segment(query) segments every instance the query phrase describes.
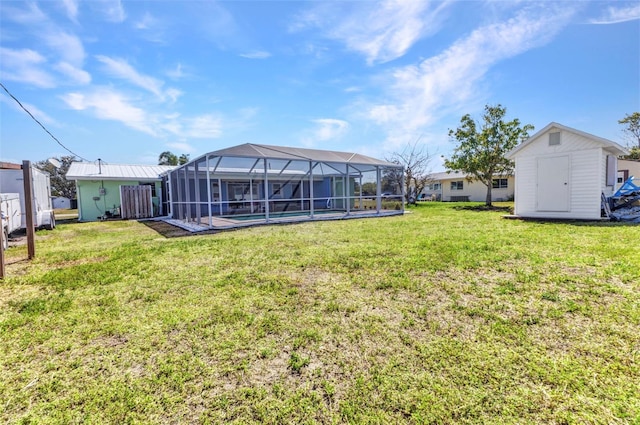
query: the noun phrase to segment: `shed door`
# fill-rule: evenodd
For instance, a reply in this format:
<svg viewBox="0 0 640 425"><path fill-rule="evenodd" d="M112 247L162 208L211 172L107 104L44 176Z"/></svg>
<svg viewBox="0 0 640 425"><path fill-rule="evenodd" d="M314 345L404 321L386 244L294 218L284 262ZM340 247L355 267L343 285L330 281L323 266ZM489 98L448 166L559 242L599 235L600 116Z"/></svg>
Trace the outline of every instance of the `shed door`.
<svg viewBox="0 0 640 425"><path fill-rule="evenodd" d="M569 211L570 200L569 169L569 156L558 156L556 157L538 158L537 175L537 211L557 211L559 212Z"/></svg>

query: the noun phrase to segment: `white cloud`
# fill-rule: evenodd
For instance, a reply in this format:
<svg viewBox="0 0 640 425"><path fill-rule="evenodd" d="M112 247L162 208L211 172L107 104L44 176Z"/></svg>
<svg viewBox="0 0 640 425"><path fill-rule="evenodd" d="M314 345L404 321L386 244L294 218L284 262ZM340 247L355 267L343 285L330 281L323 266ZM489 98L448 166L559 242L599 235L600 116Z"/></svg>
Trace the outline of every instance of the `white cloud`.
<svg viewBox="0 0 640 425"><path fill-rule="evenodd" d="M185 119L184 124L183 136L195 138L218 138L222 133L222 122L221 118L212 114L207 114L199 116L193 118Z"/></svg>
<svg viewBox="0 0 640 425"><path fill-rule="evenodd" d="M640 19L640 4L636 3L635 4L624 7L609 6L600 18L590 20L590 23L595 24L612 24L630 21Z"/></svg>
<svg viewBox="0 0 640 425"><path fill-rule="evenodd" d="M319 142L328 142L337 140L344 136L348 131L350 127L349 122L339 119L323 118L312 120L314 126L310 129L305 130L301 138L301 142L304 146L311 147L315 146Z"/></svg>
<svg viewBox="0 0 640 425"><path fill-rule="evenodd" d="M57 121L34 105L30 103L22 101L21 104L37 119L41 122L45 124L56 125L60 125ZM10 97L6 92L2 91L0 93L0 102L2 102L21 114L26 114L26 113L15 100Z"/></svg>
<svg viewBox="0 0 640 425"><path fill-rule="evenodd" d="M430 2L426 0L386 0L381 2L346 3L351 10L337 10L324 4L302 15L291 25L290 30L297 31L310 27L320 27L327 37L344 43L348 49L361 53L365 56L368 64L388 62L404 55L416 41L437 31L440 27L441 16L448 7L449 2Z"/></svg>
<svg viewBox="0 0 640 425"><path fill-rule="evenodd" d="M480 27L466 37L459 40L441 54L430 58L417 65L393 69L387 81L381 83L381 87L387 87L387 101L366 106L367 118L387 128L392 139L394 134L399 134L398 129L404 134L413 133L434 122L440 115L467 107L477 99L484 77L493 66L501 61L542 45L550 40L567 24L574 11L570 8L552 7L547 6L534 10L528 8L517 13L515 17L502 22Z"/></svg>
<svg viewBox="0 0 640 425"><path fill-rule="evenodd" d="M222 117L212 114L206 114L194 117L183 117L179 114L164 115L160 122L159 128L168 133L183 138L219 138L222 134Z"/></svg>
<svg viewBox="0 0 640 425"><path fill-rule="evenodd" d="M116 58L116 59L101 55L97 55L96 59L104 64L106 67L107 72L116 77L120 78L129 82L154 94L163 100L168 96L175 101L175 98L180 94L176 89L170 89L166 92L162 91L163 82L153 77L141 74L136 70L127 62L123 59Z"/></svg>
<svg viewBox="0 0 640 425"><path fill-rule="evenodd" d="M146 12L141 19L134 23L134 28L142 30L148 30L152 28L157 24L158 20L152 16L149 12Z"/></svg>
<svg viewBox="0 0 640 425"><path fill-rule="evenodd" d="M71 21L76 22L77 22L78 10L78 0L63 0L63 5L67 13L67 15Z"/></svg>
<svg viewBox="0 0 640 425"><path fill-rule="evenodd" d="M182 134L182 125L180 121L177 116L173 117L166 117L160 121L160 127L163 131L171 133L175 135L179 135Z"/></svg>
<svg viewBox="0 0 640 425"><path fill-rule="evenodd" d="M31 84L43 88L52 88L56 86L56 79L49 73L42 69L46 63L46 58L36 51L29 49L23 49L17 50L0 47L0 63L2 63L0 70L0 74L4 80L14 81Z"/></svg>
<svg viewBox="0 0 640 425"><path fill-rule="evenodd" d="M56 28L51 27L41 30L41 36L45 43L60 57L66 61L80 67L84 61L85 57L85 53L83 45L79 38Z"/></svg>
<svg viewBox="0 0 640 425"><path fill-rule="evenodd" d="M338 138L345 134L349 127L349 123L345 121L337 119L317 119L313 121L317 126L314 132L315 139L318 141L326 141Z"/></svg>
<svg viewBox="0 0 640 425"><path fill-rule="evenodd" d="M166 33L168 22L164 20L157 18L147 11L139 20L132 23L133 28L139 31L142 37L149 41L160 44L165 44L168 38Z"/></svg>
<svg viewBox="0 0 640 425"><path fill-rule="evenodd" d="M153 124L152 120L145 111L130 104L129 100L123 95L115 91L105 88L99 88L90 92L84 93L70 93L61 97L69 107L75 110L86 111L90 111L98 118L108 120L118 121L129 127L151 135L158 135L153 129Z"/></svg>
<svg viewBox="0 0 640 425"><path fill-rule="evenodd" d="M170 88L165 91L165 95L169 98L170 103L175 103L179 97L183 94L183 92L177 89L173 88Z"/></svg>
<svg viewBox="0 0 640 425"><path fill-rule="evenodd" d="M191 117L183 117L180 113L160 114L135 104L123 94L106 87L99 87L85 92L72 92L61 97L68 107L77 111L86 111L99 119L117 121L129 127L156 137L177 137L185 141L190 138L216 138L222 135L222 117L214 114L207 114Z"/></svg>
<svg viewBox="0 0 640 425"><path fill-rule="evenodd" d="M170 69L165 72L166 75L170 78L176 80L178 80L186 77L187 75L185 72L181 63L178 63L174 69Z"/></svg>
<svg viewBox="0 0 640 425"><path fill-rule="evenodd" d="M58 125L57 121L41 110L34 105L29 103L22 102L23 106L34 116L41 122L47 124L54 125Z"/></svg>
<svg viewBox="0 0 640 425"><path fill-rule="evenodd" d="M91 81L90 75L82 69L86 55L83 44L79 37L61 29L54 23L39 9L35 3L28 3L26 9L12 11L11 16L17 22L25 26L25 31L32 32L35 37L40 40L38 53L25 49L6 55L2 62L6 78L32 84L39 87L48 88L57 87L60 83L87 84ZM61 3L71 20L77 16L77 3L73 0L67 0ZM67 81L56 78L52 72L54 70L68 77ZM52 62L45 58L56 58Z"/></svg>
<svg viewBox="0 0 640 425"><path fill-rule="evenodd" d="M103 0L98 3L101 9L105 16L106 20L110 22L119 23L123 22L126 18L126 14L122 5L121 0Z"/></svg>
<svg viewBox="0 0 640 425"><path fill-rule="evenodd" d="M60 62L54 66L57 71L69 77L73 84L85 85L91 83L91 75L87 72L70 64L66 62Z"/></svg>
<svg viewBox="0 0 640 425"><path fill-rule="evenodd" d="M84 47L80 39L76 36L61 29L56 25L39 9L35 3L27 3L28 9L14 9L7 11L7 15L11 17L12 20L25 26L27 31L31 32L43 41L45 45L54 51L56 55L62 57L64 61L69 62L77 66L81 65L85 57Z"/></svg>
<svg viewBox="0 0 640 425"><path fill-rule="evenodd" d="M252 107L247 107L245 108L241 108L239 111L238 109L239 119L245 124L243 125L247 125L247 121L252 119L258 114L259 110L258 108Z"/></svg>
<svg viewBox="0 0 640 425"><path fill-rule="evenodd" d="M185 142L170 142L172 143L167 143L167 146L181 153L177 154L179 155L183 153L193 153L195 150L191 145Z"/></svg>
<svg viewBox="0 0 640 425"><path fill-rule="evenodd" d="M271 55L269 52L261 51L253 51L239 55L242 57L250 59L265 59L271 57Z"/></svg>
<svg viewBox="0 0 640 425"><path fill-rule="evenodd" d="M35 3L27 3L26 5L29 9L24 9L12 8L8 7L3 4L3 15L6 16L13 21L25 25L34 25L42 23L47 21L47 17L38 7Z"/></svg>

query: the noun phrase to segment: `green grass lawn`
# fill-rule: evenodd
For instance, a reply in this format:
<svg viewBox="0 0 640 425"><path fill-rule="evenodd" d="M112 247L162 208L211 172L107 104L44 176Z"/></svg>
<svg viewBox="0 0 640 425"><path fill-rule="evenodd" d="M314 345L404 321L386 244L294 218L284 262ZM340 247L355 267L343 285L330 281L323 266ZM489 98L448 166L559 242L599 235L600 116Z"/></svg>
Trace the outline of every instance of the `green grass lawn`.
<svg viewBox="0 0 640 425"><path fill-rule="evenodd" d="M222 233L169 239L136 221L63 224L37 234L36 259L26 262L26 246L6 251L8 276L0 285L0 423L325 423L601 423L640 424L640 226L605 223L528 222L501 218L503 213L460 209L461 204L424 203L403 216L258 227Z"/></svg>

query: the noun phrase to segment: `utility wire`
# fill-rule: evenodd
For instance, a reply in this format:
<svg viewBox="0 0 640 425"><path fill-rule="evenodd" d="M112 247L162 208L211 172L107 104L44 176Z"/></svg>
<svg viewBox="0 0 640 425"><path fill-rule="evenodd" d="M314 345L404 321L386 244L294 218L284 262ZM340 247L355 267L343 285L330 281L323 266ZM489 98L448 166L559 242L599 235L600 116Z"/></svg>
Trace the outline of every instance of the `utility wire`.
<svg viewBox="0 0 640 425"><path fill-rule="evenodd" d="M32 118L35 122L41 126L43 130L47 133L64 149L73 155L86 162L91 162L86 159L75 153L62 144L39 120L35 118L33 114L24 106L22 104L0 81L0 85L9 96Z"/></svg>

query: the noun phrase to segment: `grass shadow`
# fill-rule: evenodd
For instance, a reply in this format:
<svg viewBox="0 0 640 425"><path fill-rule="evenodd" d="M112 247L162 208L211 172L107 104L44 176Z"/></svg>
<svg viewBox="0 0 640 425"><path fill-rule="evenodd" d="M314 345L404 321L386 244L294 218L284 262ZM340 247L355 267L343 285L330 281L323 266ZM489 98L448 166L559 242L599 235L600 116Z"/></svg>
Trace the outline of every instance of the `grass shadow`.
<svg viewBox="0 0 640 425"><path fill-rule="evenodd" d="M483 212L487 211L494 212L502 212L513 213L513 207L509 206L499 206L491 205L493 206L481 205L460 205L452 207L455 210L461 210L470 211Z"/></svg>

